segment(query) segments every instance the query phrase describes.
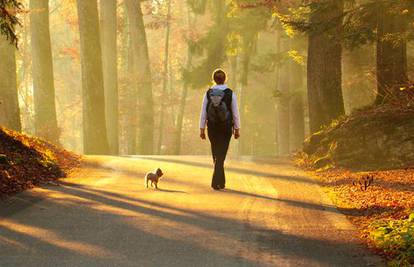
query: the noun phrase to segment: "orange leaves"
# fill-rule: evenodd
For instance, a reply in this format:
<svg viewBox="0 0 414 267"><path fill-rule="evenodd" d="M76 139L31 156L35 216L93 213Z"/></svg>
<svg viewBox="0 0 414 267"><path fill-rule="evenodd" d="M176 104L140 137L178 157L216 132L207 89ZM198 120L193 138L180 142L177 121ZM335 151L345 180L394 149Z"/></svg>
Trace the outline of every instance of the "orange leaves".
<svg viewBox="0 0 414 267"><path fill-rule="evenodd" d="M48 183L65 175L65 171L77 166L79 163L79 156L59 148L40 139L29 137L25 135L5 129L0 128L0 160L0 175L0 198L4 197L11 194L16 193L40 184Z"/></svg>
<svg viewBox="0 0 414 267"><path fill-rule="evenodd" d="M397 256L387 254L383 248L379 248L375 246L371 237L371 232L370 225L380 221L391 221L400 220L406 218L414 208L414 169L407 169L358 173L347 170L341 170L338 169L319 173L318 174L325 186L333 193L334 201L340 211L345 213L348 217L358 228L360 232L360 236L366 243L380 254L390 259ZM365 191L356 186L352 184L355 179L365 175L371 175L375 176L374 183Z"/></svg>

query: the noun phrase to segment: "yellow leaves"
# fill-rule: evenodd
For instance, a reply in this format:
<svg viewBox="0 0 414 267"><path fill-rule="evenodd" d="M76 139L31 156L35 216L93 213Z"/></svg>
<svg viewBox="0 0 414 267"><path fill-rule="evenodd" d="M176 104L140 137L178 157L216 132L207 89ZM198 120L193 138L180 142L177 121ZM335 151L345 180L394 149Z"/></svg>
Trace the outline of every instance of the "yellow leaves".
<svg viewBox="0 0 414 267"><path fill-rule="evenodd" d="M297 50L291 50L289 51L288 52L288 56L294 61L300 65L304 66L305 65L305 61L304 56L300 54Z"/></svg>

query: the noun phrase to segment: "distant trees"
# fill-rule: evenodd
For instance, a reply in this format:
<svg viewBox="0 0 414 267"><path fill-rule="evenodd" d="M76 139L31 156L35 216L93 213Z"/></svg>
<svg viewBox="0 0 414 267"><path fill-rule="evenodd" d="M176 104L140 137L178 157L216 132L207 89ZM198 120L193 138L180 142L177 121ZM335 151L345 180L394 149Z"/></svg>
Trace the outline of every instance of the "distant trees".
<svg viewBox="0 0 414 267"><path fill-rule="evenodd" d="M105 112L104 86L102 64L102 58L99 22L97 4L96 0L77 0L77 6L79 22L81 56L82 78L83 100L83 133L84 153L89 154L108 154L109 150L107 138Z"/></svg>
<svg viewBox="0 0 414 267"><path fill-rule="evenodd" d="M41 0L30 0L30 25L32 53L32 71L34 92L35 128L35 132L37 136L50 141L56 144L59 143L59 132L57 122L55 99L53 64L51 46L49 27L49 1Z"/></svg>
<svg viewBox="0 0 414 267"><path fill-rule="evenodd" d="M0 126L4 126L17 131L21 131L21 123L19 106L18 101L18 96L16 80L16 71L15 46L8 41L5 36L0 36L0 56L1 60L0 73Z"/></svg>
<svg viewBox="0 0 414 267"><path fill-rule="evenodd" d="M105 100L106 123L110 153L115 155L119 153L119 122L118 99L118 79L117 56L117 0L105 0L100 1L101 43L102 43L103 69Z"/></svg>

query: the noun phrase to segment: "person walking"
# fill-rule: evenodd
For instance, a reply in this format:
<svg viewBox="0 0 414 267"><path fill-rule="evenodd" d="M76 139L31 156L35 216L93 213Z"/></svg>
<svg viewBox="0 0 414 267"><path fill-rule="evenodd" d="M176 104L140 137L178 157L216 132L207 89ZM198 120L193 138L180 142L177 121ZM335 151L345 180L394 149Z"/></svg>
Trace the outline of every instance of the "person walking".
<svg viewBox="0 0 414 267"><path fill-rule="evenodd" d="M218 69L213 72L212 77L215 85L208 90L204 96L202 106L200 118L200 135L201 139L206 140L206 135L205 130L207 125L207 133L211 144L211 148L214 165L214 169L211 186L215 190L225 189L225 178L224 165L230 141L233 134L235 139L240 138L240 119L236 96L230 88L225 84L226 80L226 74L222 69Z"/></svg>

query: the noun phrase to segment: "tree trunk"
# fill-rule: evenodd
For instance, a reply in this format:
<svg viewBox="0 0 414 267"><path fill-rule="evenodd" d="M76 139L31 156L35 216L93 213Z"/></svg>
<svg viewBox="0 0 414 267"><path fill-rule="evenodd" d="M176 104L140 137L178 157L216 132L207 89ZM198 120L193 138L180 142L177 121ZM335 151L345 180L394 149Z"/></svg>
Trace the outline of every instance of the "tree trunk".
<svg viewBox="0 0 414 267"><path fill-rule="evenodd" d="M247 95L246 88L248 84L251 58L253 51L254 41L254 37L245 36L244 43L244 50L243 48L244 53L242 57L241 65L240 88L239 92L240 104L240 109L239 111L240 115L241 125L244 129L248 129L248 122L246 119L246 115ZM250 154L251 150L249 144L249 136L246 131L244 135L240 138L239 143L238 153L240 156L243 155Z"/></svg>
<svg viewBox="0 0 414 267"><path fill-rule="evenodd" d="M16 77L16 67L15 50L15 46L10 43L4 36L0 36L0 57L2 60L2 67L0 67L0 126L4 126L10 129L17 131L21 131L21 123L19 106L18 99L18 95Z"/></svg>
<svg viewBox="0 0 414 267"><path fill-rule="evenodd" d="M275 65L275 81L274 96L275 102L274 100L275 120L275 139L274 139L276 146L275 155L280 155L279 150L279 127L278 108L277 110L278 104L278 98L276 97L279 93L278 94L279 88L279 83L281 76L280 74L281 70L281 64L279 61L279 63ZM276 46L275 51L276 55L277 54L281 53L281 38L284 31L281 26L279 26L276 31L275 46Z"/></svg>
<svg viewBox="0 0 414 267"><path fill-rule="evenodd" d="M153 154L154 144L154 119L152 83L150 64L148 50L147 40L145 30L141 5L139 1L131 0L126 0L125 3L127 7L127 11L129 20L130 34L131 42L133 49L134 64L137 68L136 77L138 92L139 129L138 152L142 154Z"/></svg>
<svg viewBox="0 0 414 267"><path fill-rule="evenodd" d="M291 60L289 64L289 74L291 94L290 105L290 152L300 149L305 138L305 125L304 102L303 73L303 67L299 64Z"/></svg>
<svg viewBox="0 0 414 267"><path fill-rule="evenodd" d="M101 37L103 60L102 59L103 67L104 86L105 96L105 101L106 123L110 153L116 156L119 152L119 125L118 96L118 81L117 58L117 0L102 0L100 4Z"/></svg>
<svg viewBox="0 0 414 267"><path fill-rule="evenodd" d="M290 101L291 97L290 78L291 75L289 67L289 62L280 67L279 71L278 86L277 86L279 93L277 104L277 123L279 128L277 133L278 135L278 153L283 156L290 154ZM290 49L289 43L290 41L286 38L281 40L280 52L286 52Z"/></svg>
<svg viewBox="0 0 414 267"><path fill-rule="evenodd" d="M407 42L405 38L401 36L406 29L404 18L398 13L392 13L385 9L380 9L378 16L377 59L377 89L376 104L380 104L389 99L400 87L408 82L407 67Z"/></svg>
<svg viewBox="0 0 414 267"><path fill-rule="evenodd" d="M128 47L127 68L128 76L132 78L129 80L129 85L126 93L127 97L125 101L126 119L127 119L126 124L127 153L130 155L134 155L137 154L137 150L138 116L138 98L137 93L138 87L137 74L137 68L134 61L134 54L130 35L129 33Z"/></svg>
<svg viewBox="0 0 414 267"><path fill-rule="evenodd" d="M182 133L184 116L188 91L188 84L185 80L184 83L181 97L181 101L179 109L179 111L177 119L177 128L175 140L175 145L174 154L177 155L181 155ZM189 46L187 49L187 57L186 68L187 70L191 70L192 63L193 59L193 55ZM188 26L190 30L193 29L193 28L196 23L196 18L191 16L190 12L188 12Z"/></svg>
<svg viewBox="0 0 414 267"><path fill-rule="evenodd" d="M164 128L164 116L165 110L167 107L165 103L167 96L168 75L169 59L169 53L170 35L171 23L170 25L171 7L171 0L168 0L168 6L167 17L166 19L167 21L165 37L164 54L164 63L163 84L163 88L161 98L162 96L161 103L160 118L159 125L158 130L159 128L159 137L157 147L157 153L159 156L162 152L162 147Z"/></svg>
<svg viewBox="0 0 414 267"><path fill-rule="evenodd" d="M99 20L98 15L97 2L93 0L83 1L85 0L78 0L77 4L79 23L81 56L82 78L83 100L83 132L84 154L108 154L109 149L106 130L105 107L104 88L102 64L102 57L99 28Z"/></svg>
<svg viewBox="0 0 414 267"><path fill-rule="evenodd" d="M313 12L310 19L312 24L322 24L328 22L336 24L331 28L324 31L314 31L309 34L308 47L308 70L307 74L308 84L308 96L309 108L310 126L311 134L319 131L322 126L330 124L332 120L344 114L344 107L341 84L342 76L341 64L342 54L342 46L340 40L336 40L331 36L338 36L342 29L342 20L341 15L343 12L343 4L342 0L334 1L329 1L325 0L324 2L329 2L332 7Z"/></svg>
<svg viewBox="0 0 414 267"><path fill-rule="evenodd" d="M43 138L56 144L59 143L59 132L57 122L55 99L54 77L49 25L49 5L47 0L30 0L30 26L31 34L33 83L35 119L35 132L37 136Z"/></svg>

